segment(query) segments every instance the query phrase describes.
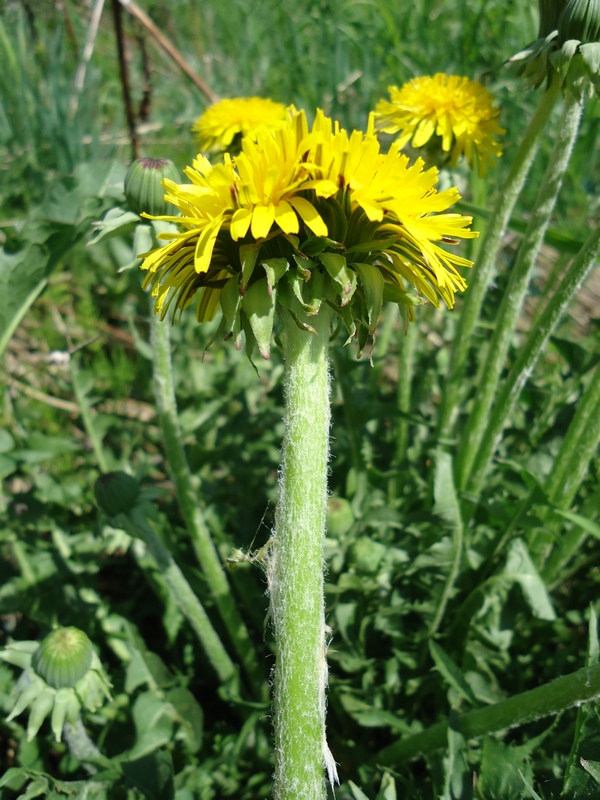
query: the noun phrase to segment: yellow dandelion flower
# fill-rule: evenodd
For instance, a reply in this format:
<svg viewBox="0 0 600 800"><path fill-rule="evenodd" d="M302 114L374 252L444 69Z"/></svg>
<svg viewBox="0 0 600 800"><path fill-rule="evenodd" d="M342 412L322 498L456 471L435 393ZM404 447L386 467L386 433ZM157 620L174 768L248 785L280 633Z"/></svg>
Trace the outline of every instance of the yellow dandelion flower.
<svg viewBox="0 0 600 800"><path fill-rule="evenodd" d="M210 106L194 124L192 130L196 135L199 150L206 152L223 152L228 150L237 136L242 138L262 130L275 130L285 121L287 114L286 107L269 99L251 97L249 98L228 98Z"/></svg>
<svg viewBox="0 0 600 800"><path fill-rule="evenodd" d="M358 331L361 348L368 333L374 331L384 298L399 303L407 320L413 319L413 306L428 300L437 306L440 298L452 308L455 293L467 287L457 268L472 264L447 248L478 234L468 229L472 218L445 212L460 198L457 189L436 192L437 169L425 169L421 158L411 165L396 142L387 153L381 153L372 115L366 133L345 131L319 111L310 130L303 112L293 112L278 130L258 132L253 140L245 139L238 157L225 156L223 163L213 166L200 155L186 171L190 184L179 185L165 179L166 200L180 210L181 217L159 217L178 224L177 230L162 235L168 243L145 256L142 266L148 273L144 285L152 285L158 312L164 315L172 303L176 309L185 309L199 292L197 311L199 322L212 318L221 306L225 331L233 334L238 345L242 330L267 358L276 305L283 306L298 319L317 313L323 300L336 309L351 335Z"/></svg>
<svg viewBox="0 0 600 800"><path fill-rule="evenodd" d="M410 141L413 147L420 148L429 142L432 137L440 137L442 150L450 154L451 164L455 166L460 156L464 154L470 166L476 165L481 174L485 174L487 167L494 164L494 158L502 155L502 147L497 137L505 133L498 123L499 110L494 104L494 99L490 92L477 82L464 77L454 76L439 73L433 76L418 77L405 84L399 89L394 86L389 87L390 101L380 100L375 109L376 127L386 133L397 134L400 149Z"/></svg>

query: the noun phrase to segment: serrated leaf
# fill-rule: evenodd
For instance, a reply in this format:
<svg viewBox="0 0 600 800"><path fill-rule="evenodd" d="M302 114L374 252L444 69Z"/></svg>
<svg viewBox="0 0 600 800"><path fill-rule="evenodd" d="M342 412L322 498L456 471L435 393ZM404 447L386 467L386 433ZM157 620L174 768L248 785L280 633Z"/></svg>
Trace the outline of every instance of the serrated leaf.
<svg viewBox="0 0 600 800"><path fill-rule="evenodd" d="M270 348L275 315L276 297L276 289L269 295L267 279L262 278L251 285L247 290L242 301L242 307L245 313L262 358L268 360L270 356Z"/></svg>
<svg viewBox="0 0 600 800"><path fill-rule="evenodd" d="M592 776L596 784L600 785L600 762L596 761L592 761L581 758L580 761L581 766L585 769L588 774Z"/></svg>
<svg viewBox="0 0 600 800"><path fill-rule="evenodd" d="M521 748L507 745L493 737L486 737L483 742L481 765L478 783L478 790L486 800L514 800L520 796L523 789L523 778L530 782L533 778L532 770L527 754L522 752Z"/></svg>
<svg viewBox="0 0 600 800"><path fill-rule="evenodd" d="M445 680L448 685L455 689L468 703L474 707L478 707L479 704L463 674L458 666L442 647L432 640L429 640L429 650L437 670Z"/></svg>
<svg viewBox="0 0 600 800"><path fill-rule="evenodd" d="M472 778L466 758L466 744L464 738L455 727L453 719L454 715L451 711L451 719L447 734L448 744L446 755L443 760L444 768L444 790L440 800L472 800L473 794Z"/></svg>

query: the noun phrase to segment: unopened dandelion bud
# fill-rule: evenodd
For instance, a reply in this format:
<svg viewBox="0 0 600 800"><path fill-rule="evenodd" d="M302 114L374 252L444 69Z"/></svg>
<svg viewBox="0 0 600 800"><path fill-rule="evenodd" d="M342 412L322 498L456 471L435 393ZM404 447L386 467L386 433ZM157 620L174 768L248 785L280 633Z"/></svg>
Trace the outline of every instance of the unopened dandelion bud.
<svg viewBox="0 0 600 800"><path fill-rule="evenodd" d="M94 489L97 504L107 515L112 516L129 513L135 506L140 493L139 483L133 477L122 471L116 471L102 474L97 480Z"/></svg>
<svg viewBox="0 0 600 800"><path fill-rule="evenodd" d="M559 42L563 43L569 40L577 40L582 44L598 42L600 38L600 0L569 0L560 16L558 24Z"/></svg>
<svg viewBox="0 0 600 800"><path fill-rule="evenodd" d="M87 672L91 665L94 652L91 641L83 631L73 627L58 628L45 638L33 656L32 663L36 672L51 688L58 689L74 686Z"/></svg>
<svg viewBox="0 0 600 800"><path fill-rule="evenodd" d="M131 210L139 214L164 215L175 212L173 208L165 199L165 190L162 182L166 178L176 183L180 182L180 176L172 161L165 158L140 158L132 163L126 175L124 183L124 190L127 202Z"/></svg>

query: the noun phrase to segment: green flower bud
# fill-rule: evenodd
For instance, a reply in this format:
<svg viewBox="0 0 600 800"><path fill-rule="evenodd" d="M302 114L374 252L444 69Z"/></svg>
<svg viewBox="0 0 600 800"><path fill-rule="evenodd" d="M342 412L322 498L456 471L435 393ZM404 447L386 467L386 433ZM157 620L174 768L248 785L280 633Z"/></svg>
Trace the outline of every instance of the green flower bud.
<svg viewBox="0 0 600 800"><path fill-rule="evenodd" d="M168 159L141 158L132 163L126 175L124 183L124 190L127 202L131 210L139 214L146 213L153 216L166 215L174 212L173 207L165 201L165 193L162 182L165 177L179 184L180 176L174 164Z"/></svg>
<svg viewBox="0 0 600 800"><path fill-rule="evenodd" d="M20 667L24 670L16 685L13 693L14 705L7 719L12 720L29 708L27 737L30 742L37 734L45 719L50 716L51 728L56 740L60 741L65 721L73 725L79 720L82 708L95 711L106 699L110 699L110 683L88 637L76 627L56 629L39 644L35 642L17 642L0 651L0 659Z"/></svg>
<svg viewBox="0 0 600 800"><path fill-rule="evenodd" d="M558 24L559 40L561 44L569 40L578 40L581 44L596 42L600 40L600 0L569 0L560 17Z"/></svg>
<svg viewBox="0 0 600 800"><path fill-rule="evenodd" d="M328 497L327 518L327 534L336 540L346 534L354 522L354 516L350 504L347 499L336 497Z"/></svg>
<svg viewBox="0 0 600 800"><path fill-rule="evenodd" d="M96 501L101 510L111 517L122 513L126 514L133 509L139 497L140 489L138 482L131 476L121 471L103 473L97 480L94 487Z"/></svg>
<svg viewBox="0 0 600 800"><path fill-rule="evenodd" d="M83 631L73 627L56 629L45 638L33 656L32 665L39 676L51 687L55 689L66 687L73 687L89 670L94 652L91 641Z"/></svg>

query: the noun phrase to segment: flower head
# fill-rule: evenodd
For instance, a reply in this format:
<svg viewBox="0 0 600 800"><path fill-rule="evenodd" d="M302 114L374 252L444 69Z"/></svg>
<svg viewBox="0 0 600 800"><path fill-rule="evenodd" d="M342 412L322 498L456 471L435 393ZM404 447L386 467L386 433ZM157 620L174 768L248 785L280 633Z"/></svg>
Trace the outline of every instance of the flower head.
<svg viewBox="0 0 600 800"><path fill-rule="evenodd" d="M482 175L489 165L493 165L495 157L502 155L502 148L497 137L506 132L498 124L499 111L490 92L480 84L465 77L453 76L440 73L433 76L418 77L405 84L399 89L394 86L389 87L390 101L382 100L376 105L375 116L377 129L387 133L398 135L400 149L409 142L418 149L428 143L433 136L440 137L442 150L450 155L451 162L454 166L463 153L472 168L476 163Z"/></svg>
<svg viewBox="0 0 600 800"><path fill-rule="evenodd" d="M0 652L0 658L24 670L15 687L15 703L7 720L13 719L29 707L29 718L27 730L28 742L36 736L45 718L50 715L51 725L56 741L60 741L65 722L74 724L78 721L82 707L95 712L110 696L110 683L90 640L84 632L74 627L56 628L40 643L33 641L15 642Z"/></svg>
<svg viewBox="0 0 600 800"><path fill-rule="evenodd" d="M231 98L225 99L209 107L191 128L196 134L199 150L206 152L221 152L229 150L236 139L254 135L258 130L272 130L278 128L286 119L286 107L269 99L252 97L248 98Z"/></svg>
<svg viewBox="0 0 600 800"><path fill-rule="evenodd" d="M440 298L451 308L455 293L467 287L457 268L472 263L445 248L478 235L468 229L472 218L445 212L460 198L456 189L436 192L437 169L425 170L421 158L411 165L395 144L386 155L380 152L372 116L366 133L348 133L319 111L310 130L304 113L291 111L285 124L275 130L258 132L253 140L244 139L240 155L213 166L200 155L186 171L190 184L179 185L165 180L166 199L180 210L181 217L160 217L174 226L160 236L167 244L146 254L141 267L148 272L144 286L152 285L157 312L164 316L170 306L183 311L198 294L197 320L210 320L221 306L223 313L222 328L240 345L243 331L250 348L256 343L262 356L268 359L276 305L284 306L304 329L311 329L310 320L324 301L334 308L351 335L358 332L360 346L375 328L384 298L399 304L407 320L414 318L414 306L428 300L438 306Z"/></svg>

